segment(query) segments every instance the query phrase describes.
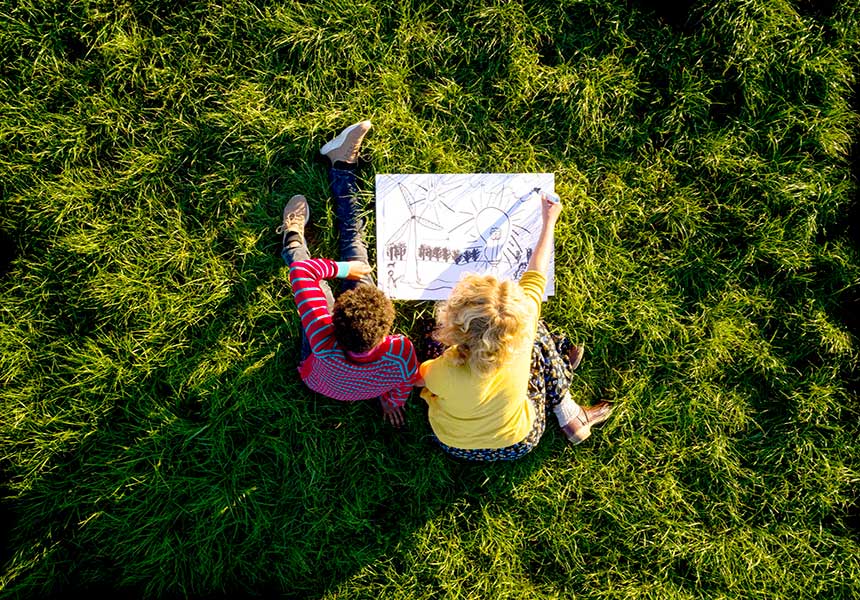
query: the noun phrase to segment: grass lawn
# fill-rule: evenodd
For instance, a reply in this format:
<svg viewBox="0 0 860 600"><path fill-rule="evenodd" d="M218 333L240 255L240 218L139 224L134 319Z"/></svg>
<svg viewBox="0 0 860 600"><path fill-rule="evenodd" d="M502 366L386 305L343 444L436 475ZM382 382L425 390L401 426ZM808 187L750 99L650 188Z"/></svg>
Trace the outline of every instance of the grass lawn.
<svg viewBox="0 0 860 600"><path fill-rule="evenodd" d="M860 63L860 8L854 0L701 0L679 17L637 0L439 1L303 1L0 0L0 523L0 598L31 598L111 591L153 598L267 594L295 598L860 598L860 404L858 398L860 271L856 174ZM311 246L317 255L335 255L325 171L313 156L327 137L362 117L374 120L361 176L369 212L376 172L553 172L565 207L556 235L556 295L544 306L547 322L588 346L572 390L578 401L615 400L615 416L583 445L571 447L553 425L533 454L512 464L473 466L451 461L430 443L424 403L414 395L402 433L385 425L375 403L343 404L311 394L297 377L299 323L273 231L286 197L304 192L312 206ZM430 303L398 302L397 331L407 333L433 309Z"/></svg>

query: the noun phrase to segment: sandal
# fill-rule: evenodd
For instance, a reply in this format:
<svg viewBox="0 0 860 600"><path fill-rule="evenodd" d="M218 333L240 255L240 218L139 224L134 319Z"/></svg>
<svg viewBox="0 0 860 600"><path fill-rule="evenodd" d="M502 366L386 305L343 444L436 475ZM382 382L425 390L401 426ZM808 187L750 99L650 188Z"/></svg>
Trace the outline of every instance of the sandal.
<svg viewBox="0 0 860 600"><path fill-rule="evenodd" d="M590 437L592 427L604 422L608 419L615 407L612 403L606 401L602 401L588 408L583 408L579 416L568 422L562 429L569 441L574 445L578 445Z"/></svg>

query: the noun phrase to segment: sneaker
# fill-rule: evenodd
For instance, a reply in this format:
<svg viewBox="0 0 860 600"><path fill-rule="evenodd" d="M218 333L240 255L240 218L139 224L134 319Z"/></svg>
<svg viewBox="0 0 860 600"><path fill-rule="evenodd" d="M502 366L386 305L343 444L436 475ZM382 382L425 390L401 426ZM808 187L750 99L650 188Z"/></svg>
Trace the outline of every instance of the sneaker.
<svg viewBox="0 0 860 600"><path fill-rule="evenodd" d="M366 120L354 124L341 131L339 135L325 144L320 150L320 153L328 158L332 165L338 162L350 164L356 164L358 160L358 155L361 144L364 138L372 126L371 121Z"/></svg>
<svg viewBox="0 0 860 600"><path fill-rule="evenodd" d="M281 225L276 229L276 233L283 234L282 245L286 243L286 237L288 233L293 232L297 233L304 239L304 228L308 221L310 216L310 210L306 198L302 195L294 195L285 206L283 212Z"/></svg>
<svg viewBox="0 0 860 600"><path fill-rule="evenodd" d="M593 406L582 409L580 416L573 419L565 425L562 429L569 441L574 445L580 444L591 435L591 428L607 420L611 414L614 408L613 403L602 401Z"/></svg>

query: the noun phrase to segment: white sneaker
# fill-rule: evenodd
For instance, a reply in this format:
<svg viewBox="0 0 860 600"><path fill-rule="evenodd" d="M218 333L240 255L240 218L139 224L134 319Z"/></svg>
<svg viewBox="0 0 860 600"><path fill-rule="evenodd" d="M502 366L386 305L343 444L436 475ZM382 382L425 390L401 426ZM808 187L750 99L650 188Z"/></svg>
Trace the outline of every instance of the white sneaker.
<svg viewBox="0 0 860 600"><path fill-rule="evenodd" d="M282 244L286 243L286 237L288 233L293 232L298 233L304 240L304 229L310 217L310 210L306 198L302 195L294 195L285 206L282 215L282 223L276 230L276 234L282 234Z"/></svg>
<svg viewBox="0 0 860 600"><path fill-rule="evenodd" d="M353 124L341 131L339 135L325 144L320 150L320 154L324 155L331 161L332 165L338 161L351 164L357 163L359 149L364 138L372 126L370 119Z"/></svg>

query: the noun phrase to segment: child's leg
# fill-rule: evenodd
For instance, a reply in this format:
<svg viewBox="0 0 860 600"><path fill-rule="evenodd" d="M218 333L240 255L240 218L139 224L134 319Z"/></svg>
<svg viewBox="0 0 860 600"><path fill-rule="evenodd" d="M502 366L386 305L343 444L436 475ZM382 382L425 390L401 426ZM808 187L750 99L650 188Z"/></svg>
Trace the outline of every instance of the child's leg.
<svg viewBox="0 0 860 600"><path fill-rule="evenodd" d="M539 324L535 347L540 346L544 358L543 373L546 390L546 408L547 414L552 410L568 440L575 444L580 443L591 435L591 427L606 420L612 412L612 404L608 402L600 402L586 409L574 402L568 391L572 372L579 364L579 360L572 361L571 349L577 349L567 339L551 335L542 320ZM581 347L577 357L581 359ZM562 349L568 351L563 354Z"/></svg>
<svg viewBox="0 0 860 600"><path fill-rule="evenodd" d="M303 236L295 232L288 232L285 237L284 244L282 248L281 256L287 266L291 266L293 262L310 259L310 255ZM319 282L326 299L327 305L330 312L333 308L334 300L330 287L327 281L324 280Z"/></svg>
<svg viewBox="0 0 860 600"><path fill-rule="evenodd" d="M432 438L439 447L448 454L455 458L472 462L480 462L513 461L529 453L534 447L536 443L530 443L526 441L502 448L484 449L466 449L456 448L448 446L442 442L433 434Z"/></svg>
<svg viewBox="0 0 860 600"><path fill-rule="evenodd" d="M305 222L309 213L304 197L294 196L285 207L281 225L277 231L283 234L281 256L288 267L297 261L308 260L310 257L303 233ZM334 300L330 287L326 281L320 281L320 287L325 296L329 311L331 311L334 304ZM309 344L303 329L301 329L301 340L300 359L304 360L311 352Z"/></svg>
<svg viewBox="0 0 860 600"><path fill-rule="evenodd" d="M561 403L569 388L571 375L570 364L559 352L555 340L543 321L539 321L532 356L532 381L530 381L530 389L540 387L542 392L540 400L542 409L548 413Z"/></svg>
<svg viewBox="0 0 860 600"><path fill-rule="evenodd" d="M531 373L528 385L528 396L535 409L535 425L527 441L537 444L545 428L546 417L559 402L559 394L565 394L568 384L568 380L563 370L559 374L559 364L556 358L558 354L554 344L541 320L538 325L538 330L533 346L531 360Z"/></svg>
<svg viewBox="0 0 860 600"><path fill-rule="evenodd" d="M309 251L305 243L304 237L299 233L294 231L286 232L281 252L281 256L288 268L295 262L310 259Z"/></svg>
<svg viewBox="0 0 860 600"><path fill-rule="evenodd" d="M357 179L354 171L349 169L331 168L329 172L329 178L334 204L335 219L339 234L339 261L361 261L369 264L368 252L364 238L366 221L362 214L358 194ZM375 285L372 277L368 275L357 281L343 280L341 289L345 291L361 284Z"/></svg>

